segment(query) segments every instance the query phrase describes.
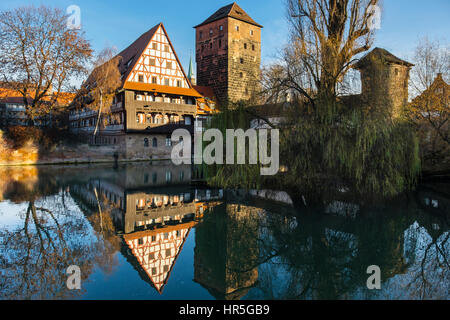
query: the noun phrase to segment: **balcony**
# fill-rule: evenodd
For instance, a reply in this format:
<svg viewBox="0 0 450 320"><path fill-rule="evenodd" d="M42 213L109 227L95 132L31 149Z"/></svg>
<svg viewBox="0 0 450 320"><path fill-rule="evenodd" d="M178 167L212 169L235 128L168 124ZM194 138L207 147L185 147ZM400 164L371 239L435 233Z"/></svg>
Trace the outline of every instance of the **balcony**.
<svg viewBox="0 0 450 320"><path fill-rule="evenodd" d="M189 105L191 104L181 104L165 102L142 101L136 100L128 102L126 108L128 112L136 111L137 112L145 112L173 114L186 115L195 115L197 109L195 104Z"/></svg>

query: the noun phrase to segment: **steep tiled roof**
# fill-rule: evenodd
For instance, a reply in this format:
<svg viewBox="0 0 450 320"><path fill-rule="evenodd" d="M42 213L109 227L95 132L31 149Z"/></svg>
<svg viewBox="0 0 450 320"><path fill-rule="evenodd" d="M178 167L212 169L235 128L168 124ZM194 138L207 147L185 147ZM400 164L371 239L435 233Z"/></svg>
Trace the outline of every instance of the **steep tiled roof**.
<svg viewBox="0 0 450 320"><path fill-rule="evenodd" d="M121 61L119 67L119 71L123 76L124 82L128 77L128 76L134 67L149 43L158 29L163 23L160 23L152 28L142 35L128 47L118 54L117 56L121 58Z"/></svg>
<svg viewBox="0 0 450 320"><path fill-rule="evenodd" d="M195 90L201 94L201 95L210 99L216 101L216 98L213 90L212 87L204 86L200 86L197 85L193 86Z"/></svg>
<svg viewBox="0 0 450 320"><path fill-rule="evenodd" d="M391 64L396 64L403 65L409 67L415 66L414 65L395 56L386 50L382 48L377 47L358 61L355 65L356 68L359 69L363 68L372 61L376 60L379 61L385 62Z"/></svg>
<svg viewBox="0 0 450 320"><path fill-rule="evenodd" d="M261 28L263 27L254 21L243 9L239 7L236 2L232 3L232 4L222 7L202 23L194 27L196 28L224 18L229 17L249 23Z"/></svg>

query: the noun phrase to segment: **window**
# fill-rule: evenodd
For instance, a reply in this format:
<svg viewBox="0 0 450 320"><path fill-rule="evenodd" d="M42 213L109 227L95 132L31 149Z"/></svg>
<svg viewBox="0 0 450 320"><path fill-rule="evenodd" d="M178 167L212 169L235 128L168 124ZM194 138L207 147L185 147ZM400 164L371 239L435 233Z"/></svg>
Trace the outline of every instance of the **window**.
<svg viewBox="0 0 450 320"><path fill-rule="evenodd" d="M177 87L180 87L181 89L182 85L182 81L181 80L177 80Z"/></svg>
<svg viewBox="0 0 450 320"><path fill-rule="evenodd" d="M152 242L155 242L157 238L156 236L152 236L151 238ZM153 256L154 258L154 254L153 252Z"/></svg>
<svg viewBox="0 0 450 320"><path fill-rule="evenodd" d="M222 46L222 41L223 40L219 39L219 48L223 47Z"/></svg>
<svg viewBox="0 0 450 320"><path fill-rule="evenodd" d="M155 50L159 49L158 48L158 44L154 42L153 44L152 42L152 48Z"/></svg>
<svg viewBox="0 0 450 320"><path fill-rule="evenodd" d="M152 78L152 84L157 84L157 78L158 77L154 76Z"/></svg>
<svg viewBox="0 0 450 320"><path fill-rule="evenodd" d="M184 181L184 171L181 171L180 174L180 180L181 182Z"/></svg>
<svg viewBox="0 0 450 320"><path fill-rule="evenodd" d="M167 136L166 139L166 145L167 147L171 147L172 145L172 143L171 136Z"/></svg>
<svg viewBox="0 0 450 320"><path fill-rule="evenodd" d="M243 74L244 73L240 72L240 78L243 78Z"/></svg>
<svg viewBox="0 0 450 320"><path fill-rule="evenodd" d="M213 29L211 28L209 32L209 35L212 36L213 34Z"/></svg>
<svg viewBox="0 0 450 320"><path fill-rule="evenodd" d="M253 36L254 35L254 31L252 30L250 30L250 35Z"/></svg>
<svg viewBox="0 0 450 320"><path fill-rule="evenodd" d="M138 245L143 245L143 239L141 238L139 239L138 240Z"/></svg>
<svg viewBox="0 0 450 320"><path fill-rule="evenodd" d="M156 136L155 139L154 137L152 141L152 145L154 148L158 147L158 144Z"/></svg>
<svg viewBox="0 0 450 320"><path fill-rule="evenodd" d="M138 79L139 82L144 82L144 76L143 75L139 75L138 77L139 81Z"/></svg>
<svg viewBox="0 0 450 320"><path fill-rule="evenodd" d="M171 249L166 249L166 250L165 254L166 252L165 256L167 257L170 257L171 255Z"/></svg>
<svg viewBox="0 0 450 320"><path fill-rule="evenodd" d="M244 63L244 59L242 58L240 58L240 63L243 64Z"/></svg>
<svg viewBox="0 0 450 320"><path fill-rule="evenodd" d="M167 86L171 85L170 84L169 79L167 78L164 79L164 84Z"/></svg>
<svg viewBox="0 0 450 320"><path fill-rule="evenodd" d="M165 52L169 52L169 47L170 46L166 45L165 44L164 49Z"/></svg>
<svg viewBox="0 0 450 320"><path fill-rule="evenodd" d="M167 173L166 171L166 182L171 182L172 180L172 174L169 170Z"/></svg>
<svg viewBox="0 0 450 320"><path fill-rule="evenodd" d="M150 253L149 256L149 260L155 260L155 254L154 253Z"/></svg>
<svg viewBox="0 0 450 320"><path fill-rule="evenodd" d="M145 138L144 141L144 147L149 147L149 142L148 138ZM147 175L147 179L148 181L148 177Z"/></svg>
<svg viewBox="0 0 450 320"><path fill-rule="evenodd" d="M156 64L156 60L153 58L152 57L149 61L149 62L151 66L155 66Z"/></svg>
<svg viewBox="0 0 450 320"><path fill-rule="evenodd" d="M247 49L247 43L244 43L244 49Z"/></svg>
<svg viewBox="0 0 450 320"><path fill-rule="evenodd" d="M255 45L252 45L252 50L255 51Z"/></svg>
<svg viewBox="0 0 450 320"><path fill-rule="evenodd" d="M168 272L169 270L169 266L167 265L166 264L163 268L164 272Z"/></svg>
<svg viewBox="0 0 450 320"><path fill-rule="evenodd" d="M212 49L213 44L214 43L210 42L210 49Z"/></svg>
<svg viewBox="0 0 450 320"><path fill-rule="evenodd" d="M399 71L396 67L395 69L395 76L398 76L399 72Z"/></svg>
<svg viewBox="0 0 450 320"><path fill-rule="evenodd" d="M169 233L165 232L167 233L164 233L164 238L165 240L169 239ZM167 254L167 249L166 252Z"/></svg>
<svg viewBox="0 0 450 320"><path fill-rule="evenodd" d="M239 26L237 24L235 27L236 32L237 31L239 31Z"/></svg>
<svg viewBox="0 0 450 320"><path fill-rule="evenodd" d="M220 25L219 28L220 31L223 31L223 25Z"/></svg>
<svg viewBox="0 0 450 320"><path fill-rule="evenodd" d="M172 69L172 62L166 62L166 68L168 69Z"/></svg>
<svg viewBox="0 0 450 320"><path fill-rule="evenodd" d="M155 268L152 268L152 275L156 275L157 273L157 268L153 267Z"/></svg>
<svg viewBox="0 0 450 320"><path fill-rule="evenodd" d="M199 39L202 39L203 37L203 33L201 30L199 33Z"/></svg>
<svg viewBox="0 0 450 320"><path fill-rule="evenodd" d="M136 116L136 122L140 124L144 124L146 120L145 119L145 114L143 113L137 113Z"/></svg>

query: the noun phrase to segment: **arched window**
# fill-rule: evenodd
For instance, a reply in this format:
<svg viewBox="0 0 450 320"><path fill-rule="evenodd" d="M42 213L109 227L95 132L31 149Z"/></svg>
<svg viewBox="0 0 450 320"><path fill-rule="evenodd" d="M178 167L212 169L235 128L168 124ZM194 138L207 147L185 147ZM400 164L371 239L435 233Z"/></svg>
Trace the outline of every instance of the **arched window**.
<svg viewBox="0 0 450 320"><path fill-rule="evenodd" d="M156 136L154 139L153 137L153 141L152 144L154 148L158 147L158 144Z"/></svg>
<svg viewBox="0 0 450 320"><path fill-rule="evenodd" d="M144 141L144 147L149 147L149 142L148 138L145 138Z"/></svg>

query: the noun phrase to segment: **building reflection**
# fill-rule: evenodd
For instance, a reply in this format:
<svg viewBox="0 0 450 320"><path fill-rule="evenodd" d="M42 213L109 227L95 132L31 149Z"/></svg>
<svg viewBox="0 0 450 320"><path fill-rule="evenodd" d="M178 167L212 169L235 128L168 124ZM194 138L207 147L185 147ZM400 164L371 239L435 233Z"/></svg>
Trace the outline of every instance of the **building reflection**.
<svg viewBox="0 0 450 320"><path fill-rule="evenodd" d="M258 257L259 253L258 244L258 213L261 209L241 204L220 203L216 205L196 228L194 260L194 280L205 288L216 298L222 300L237 300L243 298L251 288L257 284L258 276Z"/></svg>
<svg viewBox="0 0 450 320"><path fill-rule="evenodd" d="M142 166L121 170L120 174L112 175L103 172L101 177L94 175L80 183L71 185L71 193L87 216L98 215L101 221L110 218L116 235L122 238L122 244L120 250L129 263L136 269L142 279L150 284L161 294L169 280L172 271L187 239L192 229L200 222L211 203L223 198L223 190L196 189L189 186L189 182L191 175L190 166ZM105 226L100 222L95 225L100 229Z"/></svg>

